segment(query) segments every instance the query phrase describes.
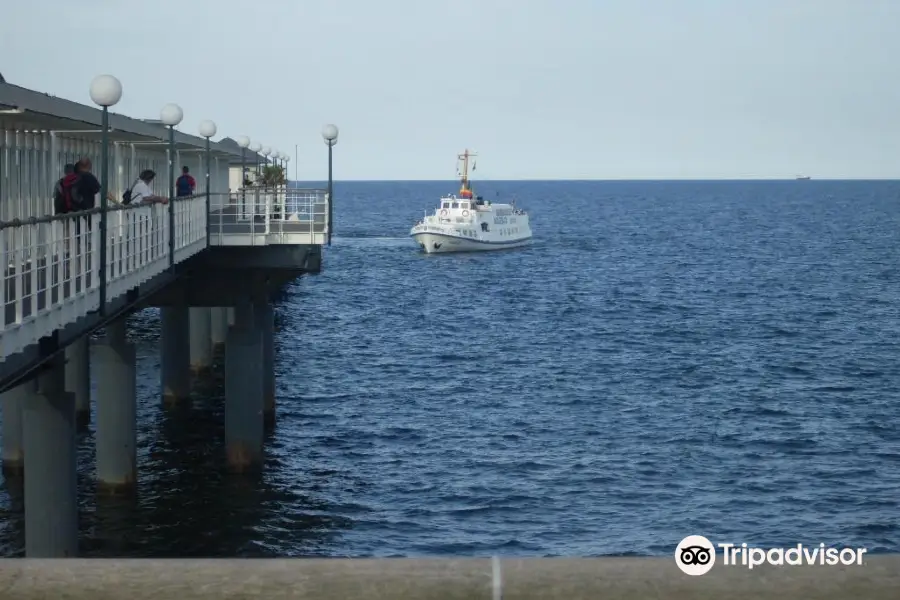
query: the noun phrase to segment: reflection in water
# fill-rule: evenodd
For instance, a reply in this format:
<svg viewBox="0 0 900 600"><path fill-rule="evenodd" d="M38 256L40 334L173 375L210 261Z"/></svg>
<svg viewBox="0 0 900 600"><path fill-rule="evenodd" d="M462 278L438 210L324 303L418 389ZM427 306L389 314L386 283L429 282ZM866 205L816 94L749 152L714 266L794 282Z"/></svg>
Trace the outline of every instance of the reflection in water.
<svg viewBox="0 0 900 600"><path fill-rule="evenodd" d="M167 410L158 399L158 327L154 309L132 316L131 335L138 347L139 406L138 410L139 482L136 492L116 495L97 494L94 479L94 426L79 437L80 555L88 557L263 557L285 554L266 538L290 536L295 555L324 554L338 528L348 526L349 520L305 515L329 512L326 504L280 484L270 473L283 470L282 457L270 456L261 474L235 474L228 471L224 448L224 401L223 356L218 357L212 374L195 381L191 402ZM0 496L0 555L6 556L24 555L24 510L22 480L3 481ZM268 432L267 447L277 442L274 433Z"/></svg>

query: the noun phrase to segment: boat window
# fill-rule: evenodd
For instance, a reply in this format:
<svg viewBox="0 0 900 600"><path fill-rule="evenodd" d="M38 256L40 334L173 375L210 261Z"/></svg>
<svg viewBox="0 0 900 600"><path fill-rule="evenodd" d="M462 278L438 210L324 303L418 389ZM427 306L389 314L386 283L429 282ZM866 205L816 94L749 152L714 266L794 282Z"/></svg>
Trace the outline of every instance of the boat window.
<svg viewBox="0 0 900 600"><path fill-rule="evenodd" d="M462 206L460 206L464 209L469 209L470 207L469 203L465 202L467 203L462 203Z"/></svg>
<svg viewBox="0 0 900 600"><path fill-rule="evenodd" d="M450 208L450 204L449 202L445 202L442 204L442 208Z"/></svg>
<svg viewBox="0 0 900 600"><path fill-rule="evenodd" d="M453 202L451 207L455 209L459 207L459 203L457 202Z"/></svg>

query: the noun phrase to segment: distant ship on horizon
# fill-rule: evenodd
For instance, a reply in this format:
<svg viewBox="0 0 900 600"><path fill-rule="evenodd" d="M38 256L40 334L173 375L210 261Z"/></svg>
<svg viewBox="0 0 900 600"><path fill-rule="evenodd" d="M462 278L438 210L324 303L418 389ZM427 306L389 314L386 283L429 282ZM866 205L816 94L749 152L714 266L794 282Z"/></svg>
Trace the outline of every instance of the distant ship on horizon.
<svg viewBox="0 0 900 600"><path fill-rule="evenodd" d="M797 177L796 175L796 180L810 180L811 178L810 176L798 175Z"/></svg>

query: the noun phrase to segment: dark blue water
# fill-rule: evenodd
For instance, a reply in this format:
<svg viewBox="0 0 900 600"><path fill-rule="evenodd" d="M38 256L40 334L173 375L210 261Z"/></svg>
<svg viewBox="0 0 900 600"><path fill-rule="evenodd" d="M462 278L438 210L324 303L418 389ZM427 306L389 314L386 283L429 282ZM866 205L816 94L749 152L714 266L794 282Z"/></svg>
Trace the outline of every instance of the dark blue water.
<svg viewBox="0 0 900 600"><path fill-rule="evenodd" d="M669 554L684 535L701 533L714 541L771 546L826 543L900 552L900 182L485 182L475 189L492 200L514 197L531 215L536 241L527 249L468 255L422 255L407 236L409 228L454 183L338 183L336 235L321 275L296 281L277 306L278 425L267 443L267 466L260 481L224 473L221 379L200 382L193 407L172 415L158 405L157 324L152 310L134 318L140 357L140 495L136 501L96 502L92 486L92 433L82 437L82 551L100 556L515 555ZM0 538L8 554L21 548L21 502L15 491L0 496L6 515Z"/></svg>

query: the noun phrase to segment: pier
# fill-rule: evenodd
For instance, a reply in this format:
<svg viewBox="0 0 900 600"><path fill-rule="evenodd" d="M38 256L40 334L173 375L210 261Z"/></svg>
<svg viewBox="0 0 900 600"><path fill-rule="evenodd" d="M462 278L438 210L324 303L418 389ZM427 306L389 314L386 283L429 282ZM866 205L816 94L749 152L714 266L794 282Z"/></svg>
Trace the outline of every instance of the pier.
<svg viewBox="0 0 900 600"><path fill-rule="evenodd" d="M0 82L0 245L4 309L0 315L0 421L2 425L2 468L7 478L24 477L26 557L46 558L77 556L76 431L88 423L95 405L97 488L104 493L124 493L136 486L136 353L126 334L128 314L147 307L161 308L160 402L173 407L188 401L193 379L210 370L216 346L224 347L226 407L225 422L228 465L237 472L253 472L261 467L264 430L276 423L272 296L288 282L321 270L323 248L331 233L331 196L328 189L296 189L286 181L287 156L241 135L213 142L218 127L211 121L201 121L197 137L177 130L184 113L175 103L163 106L158 119L132 118L110 112L122 95L122 85L112 76L100 76L90 83L91 97L99 109ZM55 214L54 189L66 166L88 158L102 189L85 210ZM146 169L156 172L151 191L166 201L122 203L123 195ZM175 181L184 165L197 180L192 194L176 197ZM103 335L90 360L89 336L101 330ZM325 135L330 150L338 135L331 125ZM98 386L91 394L92 371Z"/></svg>

